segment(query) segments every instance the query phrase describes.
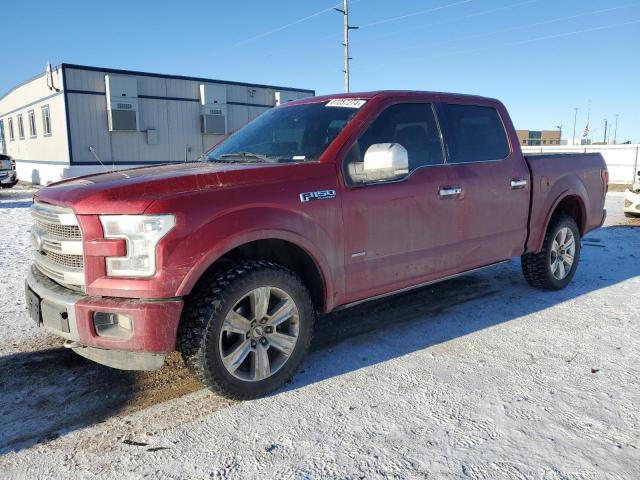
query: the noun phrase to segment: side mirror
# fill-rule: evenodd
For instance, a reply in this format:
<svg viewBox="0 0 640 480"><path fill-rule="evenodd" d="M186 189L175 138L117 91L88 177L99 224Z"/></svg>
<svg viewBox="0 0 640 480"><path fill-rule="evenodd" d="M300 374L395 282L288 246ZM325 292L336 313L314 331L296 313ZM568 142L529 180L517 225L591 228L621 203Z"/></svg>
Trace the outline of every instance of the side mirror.
<svg viewBox="0 0 640 480"><path fill-rule="evenodd" d="M408 154L406 149L398 143L381 143L371 145L365 153L363 170L366 172L379 171L384 171L394 176L408 173Z"/></svg>
<svg viewBox="0 0 640 480"><path fill-rule="evenodd" d="M363 183L389 180L401 177L408 173L408 154L406 149L401 145L397 143L381 143L371 145L365 153L364 160L362 163L354 163L349 165L349 173L352 180L356 183Z"/></svg>

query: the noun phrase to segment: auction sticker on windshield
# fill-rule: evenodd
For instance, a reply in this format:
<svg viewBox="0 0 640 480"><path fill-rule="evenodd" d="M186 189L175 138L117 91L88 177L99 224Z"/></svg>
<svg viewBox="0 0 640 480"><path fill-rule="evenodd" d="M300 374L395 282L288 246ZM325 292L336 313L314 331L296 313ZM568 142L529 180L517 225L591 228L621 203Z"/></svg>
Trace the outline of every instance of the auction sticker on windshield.
<svg viewBox="0 0 640 480"><path fill-rule="evenodd" d="M329 101L325 106L329 107L358 108L361 108L366 102L366 100L353 98L341 98L337 99L333 99Z"/></svg>

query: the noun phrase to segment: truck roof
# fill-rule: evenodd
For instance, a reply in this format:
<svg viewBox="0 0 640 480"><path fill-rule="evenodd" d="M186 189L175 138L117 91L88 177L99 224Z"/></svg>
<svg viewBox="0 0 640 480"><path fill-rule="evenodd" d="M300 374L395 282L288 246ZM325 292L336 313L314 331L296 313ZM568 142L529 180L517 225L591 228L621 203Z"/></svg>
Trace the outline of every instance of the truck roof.
<svg viewBox="0 0 640 480"><path fill-rule="evenodd" d="M374 98L396 97L417 99L427 97L432 99L436 98L441 101L454 100L454 99L472 102L493 103L500 103L497 99L482 96L454 93L428 91L406 90L380 90L378 91L339 93L305 98L287 103L286 105L296 105L314 103L319 103L333 99L346 98L353 98L370 100Z"/></svg>

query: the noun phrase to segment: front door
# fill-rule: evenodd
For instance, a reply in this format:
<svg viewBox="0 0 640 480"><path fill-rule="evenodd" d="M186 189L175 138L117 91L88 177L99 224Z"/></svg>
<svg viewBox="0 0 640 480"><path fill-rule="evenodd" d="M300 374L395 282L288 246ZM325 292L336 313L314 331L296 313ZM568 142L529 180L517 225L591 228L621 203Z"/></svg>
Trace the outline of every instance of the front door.
<svg viewBox="0 0 640 480"><path fill-rule="evenodd" d="M354 301L399 289L439 277L442 273L454 268L457 261L456 244L460 228L456 202L439 194L452 183L444 159L440 133L432 105L428 103L399 103L386 108L352 146L345 157L345 175L349 184L343 195L343 209L345 236L345 258L348 301ZM398 143L407 150L409 165L407 174L391 181L363 181L355 177L354 173L362 163L366 151L373 144Z"/></svg>

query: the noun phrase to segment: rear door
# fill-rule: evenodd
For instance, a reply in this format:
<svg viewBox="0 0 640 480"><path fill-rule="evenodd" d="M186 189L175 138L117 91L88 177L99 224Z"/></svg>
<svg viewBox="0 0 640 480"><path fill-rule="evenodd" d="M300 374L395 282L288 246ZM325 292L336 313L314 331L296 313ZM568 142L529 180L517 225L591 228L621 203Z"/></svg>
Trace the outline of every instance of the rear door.
<svg viewBox="0 0 640 480"><path fill-rule="evenodd" d="M505 128L506 111L501 113L493 104L479 105L449 103L437 105L447 153L448 172L451 185L457 193L452 195L457 206L461 229L459 233L459 270L463 271L520 255L523 251L527 230L530 184L529 171L519 150L511 147Z"/></svg>

